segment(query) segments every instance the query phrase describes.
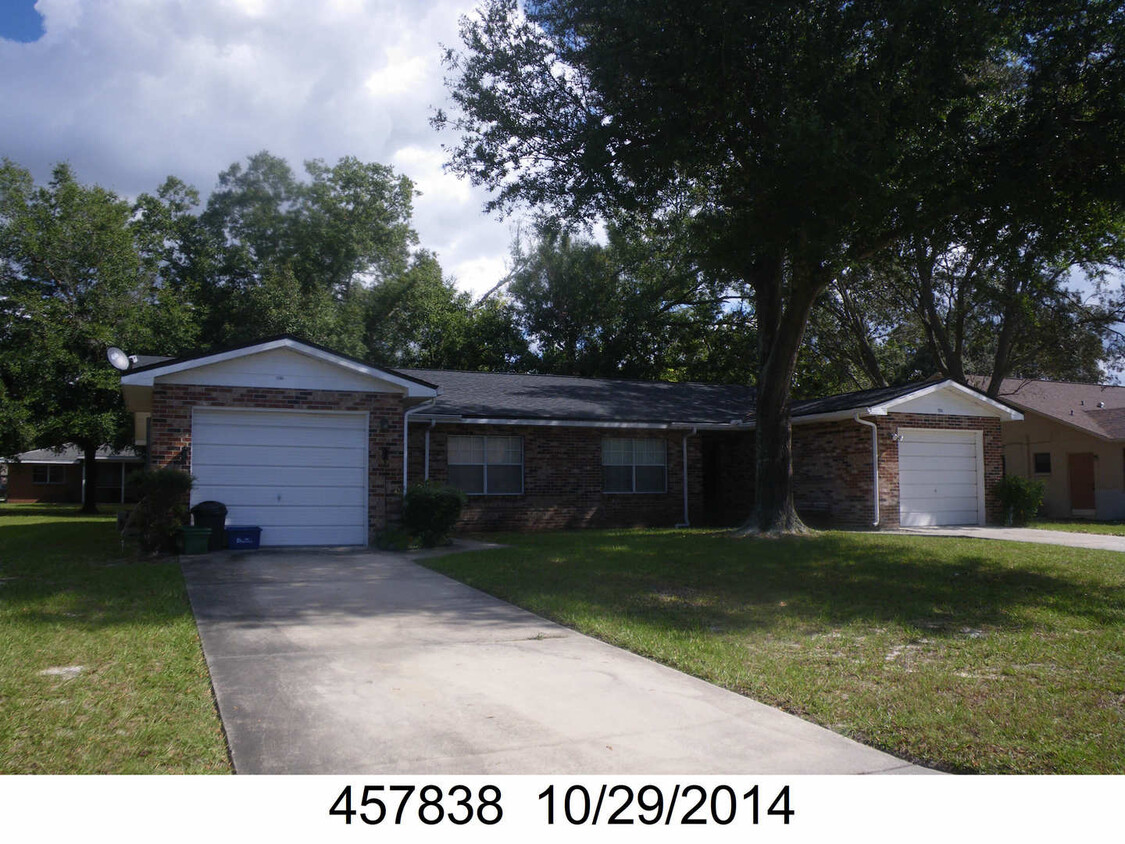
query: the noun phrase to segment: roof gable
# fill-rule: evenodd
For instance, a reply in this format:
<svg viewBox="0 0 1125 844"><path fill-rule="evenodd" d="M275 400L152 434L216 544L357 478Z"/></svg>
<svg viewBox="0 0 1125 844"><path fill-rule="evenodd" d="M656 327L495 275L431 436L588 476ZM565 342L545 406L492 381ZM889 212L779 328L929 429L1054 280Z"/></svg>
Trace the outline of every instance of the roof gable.
<svg viewBox="0 0 1125 844"><path fill-rule="evenodd" d="M1012 421L1022 419L1022 413L1003 402L995 400L977 390L947 379L942 381L918 383L868 390L794 403L791 411L794 423L842 419L856 414L880 416L890 413L908 413L989 417Z"/></svg>
<svg viewBox="0 0 1125 844"><path fill-rule="evenodd" d="M283 337L221 352L185 359L166 361L127 372L122 377L122 387L151 387L155 382L168 383L291 389L398 393L410 397L430 398L437 394L435 386L390 370L374 367L290 337Z"/></svg>

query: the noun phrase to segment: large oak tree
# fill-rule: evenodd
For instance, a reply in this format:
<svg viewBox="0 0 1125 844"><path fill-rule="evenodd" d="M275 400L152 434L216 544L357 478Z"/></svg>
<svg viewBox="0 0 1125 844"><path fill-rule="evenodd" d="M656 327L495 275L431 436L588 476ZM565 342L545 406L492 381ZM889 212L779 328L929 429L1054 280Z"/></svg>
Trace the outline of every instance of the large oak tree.
<svg viewBox="0 0 1125 844"><path fill-rule="evenodd" d="M1125 196L1120 153L1125 136L1122 10L1117 2L912 2L908 0L817 2L682 0L532 0L523 11L514 0L488 0L462 26L463 49L446 53L454 111L435 115L435 125L458 131L461 140L450 150L452 168L495 192L489 207L503 211L521 203L574 220L659 208L671 197L694 196L693 226L710 259L751 285L758 329L757 512L751 526L766 531L800 529L791 494L789 402L793 373L812 305L834 278L914 231L929 231L944 219L1000 208L1024 228L1063 226Z"/></svg>

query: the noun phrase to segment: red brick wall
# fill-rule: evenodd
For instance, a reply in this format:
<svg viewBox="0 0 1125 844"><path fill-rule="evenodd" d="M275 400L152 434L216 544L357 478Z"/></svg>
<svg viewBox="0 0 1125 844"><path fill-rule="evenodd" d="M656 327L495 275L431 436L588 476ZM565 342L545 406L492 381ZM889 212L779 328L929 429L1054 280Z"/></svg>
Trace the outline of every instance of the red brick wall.
<svg viewBox="0 0 1125 844"><path fill-rule="evenodd" d="M190 468L192 407L268 408L302 410L365 411L370 414L369 443L369 495L368 518L372 533L399 519L401 512L403 401L394 394L184 385L159 383L154 386L150 454L153 467L172 466L186 470Z"/></svg>
<svg viewBox="0 0 1125 844"><path fill-rule="evenodd" d="M9 464L8 475L8 501L14 503L80 503L82 494L82 464L62 466L65 475L64 484L33 484L33 464Z"/></svg>
<svg viewBox="0 0 1125 844"><path fill-rule="evenodd" d="M430 459L430 479L437 481L447 481L446 441L449 434L512 436L522 436L524 449L524 492L520 495L471 496L458 527L467 530L523 530L573 528L600 526L672 526L683 521L682 458L682 431L607 429L534 426L438 425L431 430ZM604 437L655 437L665 440L667 459L667 492L660 494L617 494L604 492L600 445ZM689 516L694 524L702 518L702 479L700 437L688 436ZM425 423L411 424L409 483L423 479Z"/></svg>
<svg viewBox="0 0 1125 844"><path fill-rule="evenodd" d="M793 426L793 466L795 501L799 512L823 516L838 524L850 526L870 526L873 519L871 449L871 429L852 420L836 422ZM1002 445L999 420L992 418L922 414L892 414L882 417L871 417L878 427L880 483L880 528L893 528L899 525L898 476L898 446L892 436L898 428L981 430L983 435L986 517L989 522L1001 521L1000 506L995 494L995 486L1002 476Z"/></svg>

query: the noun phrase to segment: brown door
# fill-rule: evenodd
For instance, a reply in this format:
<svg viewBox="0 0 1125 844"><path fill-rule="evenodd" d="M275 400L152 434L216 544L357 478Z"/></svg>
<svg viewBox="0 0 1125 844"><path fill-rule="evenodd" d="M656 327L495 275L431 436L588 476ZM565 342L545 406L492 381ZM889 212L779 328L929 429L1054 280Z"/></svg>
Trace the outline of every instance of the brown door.
<svg viewBox="0 0 1125 844"><path fill-rule="evenodd" d="M1096 457L1091 453L1068 454L1071 506L1072 510L1094 510L1096 506L1095 501L1094 461Z"/></svg>

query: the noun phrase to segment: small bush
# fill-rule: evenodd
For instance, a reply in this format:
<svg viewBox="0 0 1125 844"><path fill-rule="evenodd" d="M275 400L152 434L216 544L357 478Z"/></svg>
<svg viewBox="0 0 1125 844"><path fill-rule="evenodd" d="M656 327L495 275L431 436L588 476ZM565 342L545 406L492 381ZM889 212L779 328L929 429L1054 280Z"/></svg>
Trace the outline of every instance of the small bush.
<svg viewBox="0 0 1125 844"><path fill-rule="evenodd" d="M417 537L424 547L432 547L447 540L467 501L464 492L448 485L427 481L412 487L404 496L403 527L412 536Z"/></svg>
<svg viewBox="0 0 1125 844"><path fill-rule="evenodd" d="M195 480L187 473L173 468L163 468L152 470L141 470L130 476L129 481L135 484L141 497L131 512L125 528L136 533L143 551L154 554L175 551L180 528L189 522L187 497Z"/></svg>
<svg viewBox="0 0 1125 844"><path fill-rule="evenodd" d="M1045 486L1043 482L1032 480L1015 475L1008 475L997 484L996 491L1003 508L1007 523L1014 525L1025 525L1038 514L1045 495Z"/></svg>
<svg viewBox="0 0 1125 844"><path fill-rule="evenodd" d="M395 551L404 551L409 550L411 543L411 538L409 533L404 529L396 527L389 527L376 533L374 545L380 550Z"/></svg>

